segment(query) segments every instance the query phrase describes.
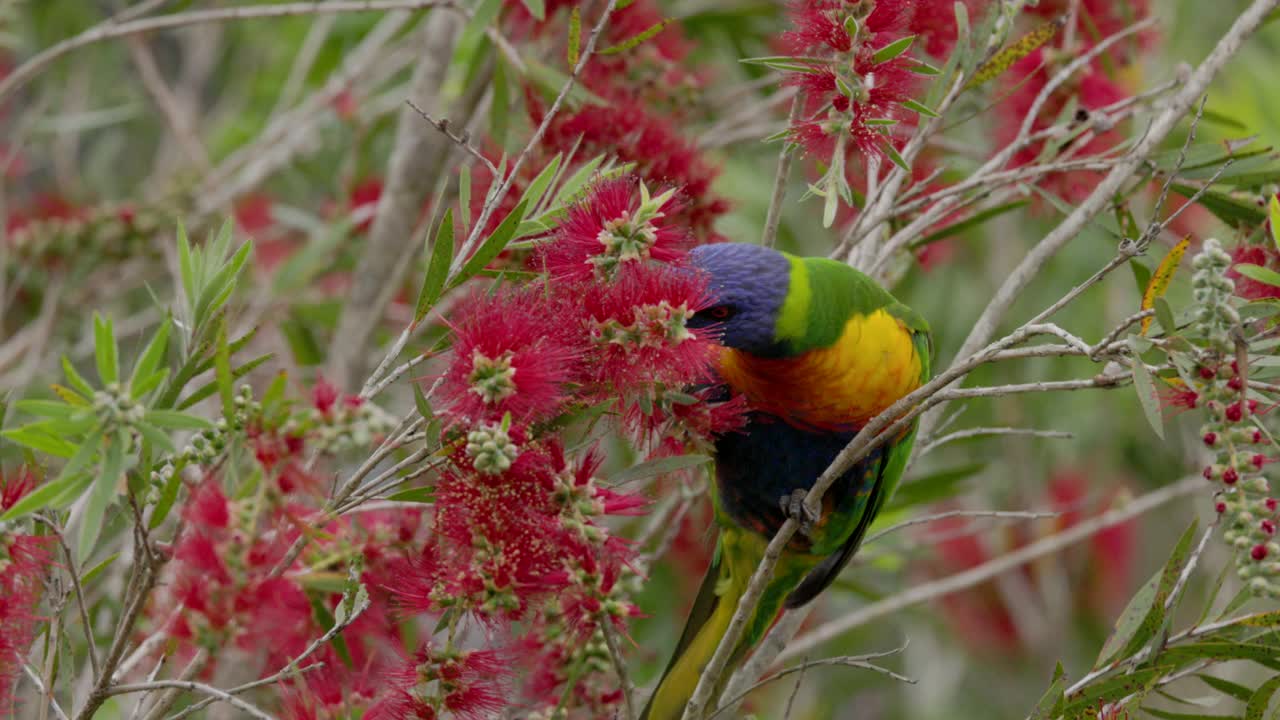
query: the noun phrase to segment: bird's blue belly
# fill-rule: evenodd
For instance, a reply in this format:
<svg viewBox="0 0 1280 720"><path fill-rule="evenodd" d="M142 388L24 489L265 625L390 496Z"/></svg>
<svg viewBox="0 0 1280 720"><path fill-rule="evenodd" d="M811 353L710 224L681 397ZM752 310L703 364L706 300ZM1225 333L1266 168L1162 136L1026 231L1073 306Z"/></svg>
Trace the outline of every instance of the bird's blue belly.
<svg viewBox="0 0 1280 720"><path fill-rule="evenodd" d="M731 521L771 537L786 519L780 501L798 489L808 490L856 433L802 430L771 415L752 413L743 431L725 434L716 441L718 507ZM857 525L858 518L864 512L883 457L883 449L879 449L843 474L824 496L822 514L810 538L799 535L792 541L793 549L822 553L843 543Z"/></svg>

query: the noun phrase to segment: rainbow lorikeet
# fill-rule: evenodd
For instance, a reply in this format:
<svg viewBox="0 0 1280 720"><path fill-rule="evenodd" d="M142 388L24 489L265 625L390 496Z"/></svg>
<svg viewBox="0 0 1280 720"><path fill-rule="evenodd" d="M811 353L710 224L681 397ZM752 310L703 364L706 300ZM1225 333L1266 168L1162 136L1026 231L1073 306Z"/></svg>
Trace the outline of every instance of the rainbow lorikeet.
<svg viewBox="0 0 1280 720"><path fill-rule="evenodd" d="M716 478L713 496L720 531L714 556L672 659L642 716L643 720L678 720L727 627L738 603L773 534L791 515L806 523L787 548L732 658L735 668L766 632L782 609L803 606L833 582L856 551L869 525L894 489L904 471L914 437L914 424L846 472L827 492L818 518L800 518L804 494L864 424L920 385L930 376L931 336L926 322L870 278L843 263L817 258L801 258L759 246L727 243L699 247L692 251L693 264L709 275L713 304L690 319L689 326L710 328L723 347L716 366L722 384L745 396L750 409L745 429L718 437L715 444Z"/></svg>

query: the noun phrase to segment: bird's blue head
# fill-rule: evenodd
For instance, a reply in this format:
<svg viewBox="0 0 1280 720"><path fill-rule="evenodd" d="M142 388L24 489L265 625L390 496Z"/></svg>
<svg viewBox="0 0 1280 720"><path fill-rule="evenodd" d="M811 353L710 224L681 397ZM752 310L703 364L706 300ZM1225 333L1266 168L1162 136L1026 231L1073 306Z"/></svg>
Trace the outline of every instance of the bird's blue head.
<svg viewBox="0 0 1280 720"><path fill-rule="evenodd" d="M708 328L722 345L756 355L773 356L782 352L776 333L777 321L788 292L791 276L791 263L781 252L760 246L738 243L721 243L695 247L690 254L693 265L708 274L710 281L711 304L694 315L687 324L691 328Z"/></svg>

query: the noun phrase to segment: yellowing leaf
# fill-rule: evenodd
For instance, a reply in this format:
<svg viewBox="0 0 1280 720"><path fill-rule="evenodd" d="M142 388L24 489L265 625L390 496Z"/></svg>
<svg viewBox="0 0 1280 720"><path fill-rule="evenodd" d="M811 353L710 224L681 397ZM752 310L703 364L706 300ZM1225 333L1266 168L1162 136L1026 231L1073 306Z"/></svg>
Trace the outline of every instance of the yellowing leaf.
<svg viewBox="0 0 1280 720"><path fill-rule="evenodd" d="M1186 237L1168 251L1159 264L1148 283L1143 295L1140 310L1146 310L1153 309L1156 299L1161 297L1166 293L1173 276L1174 276L1189 245L1190 238ZM1153 315L1143 318L1141 325L1141 334L1146 335L1152 323Z"/></svg>
<svg viewBox="0 0 1280 720"><path fill-rule="evenodd" d="M1065 24L1065 17L1061 16L1035 28L995 54L979 66L967 84L966 89L974 88L998 76L1007 70L1019 60L1029 55L1054 37L1060 27Z"/></svg>

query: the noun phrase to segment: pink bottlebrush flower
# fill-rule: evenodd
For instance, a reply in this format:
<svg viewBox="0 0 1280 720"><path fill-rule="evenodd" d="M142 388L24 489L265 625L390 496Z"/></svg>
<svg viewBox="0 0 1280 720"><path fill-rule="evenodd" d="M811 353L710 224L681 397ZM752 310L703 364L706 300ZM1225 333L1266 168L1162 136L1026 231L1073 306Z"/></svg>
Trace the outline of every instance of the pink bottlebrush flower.
<svg viewBox="0 0 1280 720"><path fill-rule="evenodd" d="M1150 15L1150 0L1081 0L1077 7L1075 34L1086 43L1093 44L1126 28ZM1127 63L1135 59L1136 51L1149 47L1156 37L1155 30L1148 29L1108 50L1107 54L1114 62ZM1042 0L1034 6L1027 8L1027 12L1046 18L1064 17L1071 9L1072 0Z"/></svg>
<svg viewBox="0 0 1280 720"><path fill-rule="evenodd" d="M671 190L651 198L645 184L634 179L607 180L595 186L587 197L572 208L560 225L553 242L541 246L538 262L554 279L611 279L627 264L654 260L670 262L680 259L689 240L684 228L671 222L670 216L680 210L676 192Z"/></svg>
<svg viewBox="0 0 1280 720"><path fill-rule="evenodd" d="M508 413L521 424L546 420L561 410L566 399L565 385L572 377L580 352L563 319L543 292L535 289L514 290L504 289L491 294L476 293L458 305L451 322L455 335L453 355L439 390L448 413L457 420L470 424L499 420Z"/></svg>
<svg viewBox="0 0 1280 720"><path fill-rule="evenodd" d="M941 59L948 57L955 45L957 34L954 0L915 0L908 26L910 32L917 35L917 43L922 46L926 53L934 58ZM972 23L985 15L988 0L963 0Z"/></svg>
<svg viewBox="0 0 1280 720"><path fill-rule="evenodd" d="M1156 387L1157 399L1161 408L1171 415L1176 415L1197 407L1199 400L1199 394L1193 389L1189 387L1179 378L1166 379Z"/></svg>
<svg viewBox="0 0 1280 720"><path fill-rule="evenodd" d="M1234 282L1236 296L1251 300L1270 298L1280 298L1280 287L1254 280L1243 275L1236 269L1236 265L1247 264L1256 265L1272 270L1280 270L1280 254L1270 243L1264 245L1240 245L1232 251L1232 267L1227 270L1227 277Z"/></svg>
<svg viewBox="0 0 1280 720"><path fill-rule="evenodd" d="M372 224L373 217L382 194L384 185L382 179L377 177L372 177L359 182L349 191L347 203L348 211L356 223L355 230L360 233L367 233Z"/></svg>
<svg viewBox="0 0 1280 720"><path fill-rule="evenodd" d="M696 311L706 306L708 299L705 277L686 269L649 264L628 267L609 285L598 284L586 287L581 303L593 347L588 360L595 386L615 394L621 389L652 386L655 382L677 387L706 380L716 347L704 331L685 328L685 322Z"/></svg>
<svg viewBox="0 0 1280 720"><path fill-rule="evenodd" d="M34 473L25 466L20 466L17 470L7 474L0 472L0 514L12 507L23 497L36 488L38 482Z"/></svg>

